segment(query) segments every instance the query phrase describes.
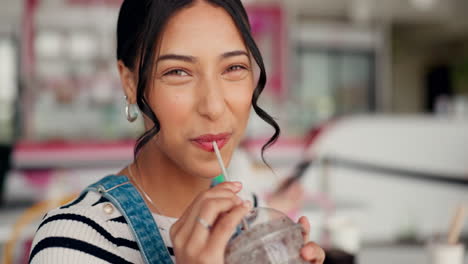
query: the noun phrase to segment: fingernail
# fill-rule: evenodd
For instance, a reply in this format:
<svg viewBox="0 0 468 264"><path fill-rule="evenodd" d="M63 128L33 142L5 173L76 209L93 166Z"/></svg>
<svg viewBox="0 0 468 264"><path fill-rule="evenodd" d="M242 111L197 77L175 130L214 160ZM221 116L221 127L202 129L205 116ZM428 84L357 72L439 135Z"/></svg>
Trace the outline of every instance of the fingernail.
<svg viewBox="0 0 468 264"><path fill-rule="evenodd" d="M237 189L242 188L242 183L238 182L232 182L236 189L237 188L239 188Z"/></svg>

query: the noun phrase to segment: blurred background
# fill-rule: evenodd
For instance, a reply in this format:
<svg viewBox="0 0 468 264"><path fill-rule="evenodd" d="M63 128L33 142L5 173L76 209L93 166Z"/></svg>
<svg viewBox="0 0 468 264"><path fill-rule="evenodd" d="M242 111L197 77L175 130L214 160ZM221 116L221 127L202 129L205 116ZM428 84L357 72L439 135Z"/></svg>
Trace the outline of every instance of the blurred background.
<svg viewBox="0 0 468 264"><path fill-rule="evenodd" d="M276 118L283 129L281 139L265 155L274 171L269 170L261 161L260 148L273 131L253 114L243 143L231 165L232 175L241 174L246 185L266 199L284 182L300 186L301 196L279 196L293 201L285 208L292 218L307 214L312 224L311 238L328 248L341 249L355 256L357 263L428 263L427 246L432 241L445 240L457 208L468 205L468 19L468 0L245 0L254 36L263 54L268 74L268 83L260 104ZM44 213L77 193L93 181L117 171L132 160L134 139L144 130L141 123L128 123L124 115L125 102L118 77L115 58L115 28L120 0L0 0L0 256L10 263L25 263L33 234ZM468 222L460 220L465 224L459 241L468 243Z"/></svg>

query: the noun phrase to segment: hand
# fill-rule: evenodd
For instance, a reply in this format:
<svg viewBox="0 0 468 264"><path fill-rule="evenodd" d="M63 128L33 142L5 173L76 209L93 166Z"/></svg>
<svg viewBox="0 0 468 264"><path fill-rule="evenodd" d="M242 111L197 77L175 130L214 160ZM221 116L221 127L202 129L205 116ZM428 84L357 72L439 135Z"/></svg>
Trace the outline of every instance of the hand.
<svg viewBox="0 0 468 264"><path fill-rule="evenodd" d="M220 264L224 263L224 254L227 243L244 216L248 213L252 206L250 201L243 202L236 194L242 189L242 184L234 182L224 182L204 192L197 196L181 217L172 227L170 231L170 236L173 243L174 251L177 263L201 263ZM207 228L199 221L204 221L212 226Z"/></svg>
<svg viewBox="0 0 468 264"><path fill-rule="evenodd" d="M303 235L305 244L300 253L302 258L305 260L315 264L323 264L323 263L325 259L325 253L323 249L318 245L316 243L312 242L309 241L310 225L308 219L304 216L303 216L299 219L298 223L300 223L304 229Z"/></svg>

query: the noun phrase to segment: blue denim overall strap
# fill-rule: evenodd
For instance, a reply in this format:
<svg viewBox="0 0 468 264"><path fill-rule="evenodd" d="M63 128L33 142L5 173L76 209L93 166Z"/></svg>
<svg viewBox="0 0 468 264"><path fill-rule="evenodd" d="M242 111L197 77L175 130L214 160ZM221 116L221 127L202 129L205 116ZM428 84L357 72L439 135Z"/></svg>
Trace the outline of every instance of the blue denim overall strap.
<svg viewBox="0 0 468 264"><path fill-rule="evenodd" d="M160 233L157 225L149 209L140 194L136 189L129 181L127 177L122 175L110 175L89 186L85 191L94 191L99 193L110 201L122 213L130 227L135 237L143 258L146 264L154 264L158 263L169 264L173 264L172 260Z"/></svg>

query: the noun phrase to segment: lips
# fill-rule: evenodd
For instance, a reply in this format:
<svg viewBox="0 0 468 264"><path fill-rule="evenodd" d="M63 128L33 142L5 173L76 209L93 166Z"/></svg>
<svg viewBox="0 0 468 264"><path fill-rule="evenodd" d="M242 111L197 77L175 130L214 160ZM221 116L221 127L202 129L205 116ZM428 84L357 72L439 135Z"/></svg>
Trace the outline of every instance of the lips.
<svg viewBox="0 0 468 264"><path fill-rule="evenodd" d="M213 152L214 151L212 143L215 140L220 150L228 141L230 139L231 133L221 133L219 134L206 134L190 140L194 145L204 150L209 152Z"/></svg>

